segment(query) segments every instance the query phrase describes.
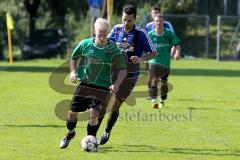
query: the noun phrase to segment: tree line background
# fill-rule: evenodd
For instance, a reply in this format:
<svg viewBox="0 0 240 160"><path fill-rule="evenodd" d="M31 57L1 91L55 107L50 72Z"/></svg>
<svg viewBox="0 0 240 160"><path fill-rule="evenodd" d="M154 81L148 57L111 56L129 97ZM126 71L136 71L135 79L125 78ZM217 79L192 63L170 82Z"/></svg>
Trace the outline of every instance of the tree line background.
<svg viewBox="0 0 240 160"><path fill-rule="evenodd" d="M8 12L12 15L14 22L13 43L16 47L20 45L22 41L31 35L34 30L40 26L43 28L61 28L68 37L71 42L69 46L74 45L82 39L90 36L90 26L87 0L4 0L0 2L0 36L1 40L0 49L0 59L4 58L3 54L3 50L7 48L6 21L6 13ZM122 7L126 4L135 4L138 8L137 24L139 24L145 15L150 13L151 6L155 4L159 5L165 14L202 14L210 16L210 23L215 26L216 22L216 17L218 14L237 15L239 8L238 9L239 0L177 0L179 1L171 0L122 0L120 1L114 0L114 9L113 24L121 22L121 17ZM174 27L180 32L185 34L189 31L185 26L180 24L174 23ZM106 18L106 12L102 11L102 16Z"/></svg>

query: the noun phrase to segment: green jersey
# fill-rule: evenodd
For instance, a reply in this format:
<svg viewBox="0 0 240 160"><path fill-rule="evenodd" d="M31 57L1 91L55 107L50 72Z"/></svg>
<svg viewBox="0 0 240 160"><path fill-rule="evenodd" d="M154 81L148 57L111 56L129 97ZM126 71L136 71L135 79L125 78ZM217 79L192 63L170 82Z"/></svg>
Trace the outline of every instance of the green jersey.
<svg viewBox="0 0 240 160"><path fill-rule="evenodd" d="M156 47L157 52L157 56L154 58L148 61L149 64L154 65L159 64L163 65L168 68L170 68L171 52L171 47L180 43L180 40L175 33L170 30L164 30L164 32L159 35L155 34L155 30L152 30L152 31L148 33L153 42L155 47Z"/></svg>
<svg viewBox="0 0 240 160"><path fill-rule="evenodd" d="M114 69L119 69L117 70L126 69L126 64L122 55L120 51L114 42L109 41L107 45L105 47L101 48L97 47L94 42L94 38L90 38L88 39L82 40L78 45L73 51L71 57L73 60L78 58L81 57L81 60L77 71L78 75L77 79L89 84L93 84L99 86L107 87L108 88L111 84L111 70L114 65Z"/></svg>

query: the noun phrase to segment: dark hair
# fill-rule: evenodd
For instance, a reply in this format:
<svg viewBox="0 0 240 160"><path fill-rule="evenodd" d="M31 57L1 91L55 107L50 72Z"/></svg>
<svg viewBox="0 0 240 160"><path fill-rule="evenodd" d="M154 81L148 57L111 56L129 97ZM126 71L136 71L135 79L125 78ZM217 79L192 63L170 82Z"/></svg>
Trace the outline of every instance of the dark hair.
<svg viewBox="0 0 240 160"><path fill-rule="evenodd" d="M161 14L161 10L159 6L157 5L153 5L155 6L152 6L151 10L158 10Z"/></svg>
<svg viewBox="0 0 240 160"><path fill-rule="evenodd" d="M125 5L123 8L123 13L127 13L125 14L130 15L134 14L134 18L136 18L137 10L135 6L131 5Z"/></svg>

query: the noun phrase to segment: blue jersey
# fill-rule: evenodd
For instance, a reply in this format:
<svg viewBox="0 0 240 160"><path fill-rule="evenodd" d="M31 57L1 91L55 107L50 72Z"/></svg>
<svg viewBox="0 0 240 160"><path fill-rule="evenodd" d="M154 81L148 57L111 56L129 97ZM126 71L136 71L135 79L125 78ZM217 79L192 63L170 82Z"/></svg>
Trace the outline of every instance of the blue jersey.
<svg viewBox="0 0 240 160"><path fill-rule="evenodd" d="M88 4L90 7L97 8L101 8L103 3L103 1L101 0L88 0Z"/></svg>
<svg viewBox="0 0 240 160"><path fill-rule="evenodd" d="M108 38L116 43L121 51L128 65L128 73L135 72L133 73L139 72L139 64L132 64L130 58L132 56L136 56L141 57L143 53L149 53L156 52L156 50L153 43L151 39L145 30L135 25L131 31L127 33L124 32L124 29L123 24L119 24L115 26L114 27L111 31L108 36Z"/></svg>
<svg viewBox="0 0 240 160"><path fill-rule="evenodd" d="M119 24L115 26L114 27L111 31L108 36L108 38L116 43L119 47L121 51L127 54L128 58L130 58L130 56L136 56L141 57L144 51L145 53L152 52L156 52L156 50L153 44L151 39L147 33L146 32L146 31L139 27L135 25L134 26L132 30L126 34L124 31L123 25L121 24Z"/></svg>
<svg viewBox="0 0 240 160"><path fill-rule="evenodd" d="M154 21L151 22L146 25L146 31L149 32L150 32L150 31L155 29L155 25ZM174 31L174 30L171 23L167 21L164 21L164 28L172 31L173 33Z"/></svg>

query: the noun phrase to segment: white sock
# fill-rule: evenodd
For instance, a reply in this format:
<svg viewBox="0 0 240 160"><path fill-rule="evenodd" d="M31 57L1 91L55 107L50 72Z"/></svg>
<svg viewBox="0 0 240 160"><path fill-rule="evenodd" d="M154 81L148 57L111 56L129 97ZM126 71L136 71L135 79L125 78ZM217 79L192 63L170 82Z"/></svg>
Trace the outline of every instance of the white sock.
<svg viewBox="0 0 240 160"><path fill-rule="evenodd" d="M74 130L70 130L67 132L72 133L76 130L72 129Z"/></svg>
<svg viewBox="0 0 240 160"><path fill-rule="evenodd" d="M152 99L152 103L156 103L157 101L156 97L155 99Z"/></svg>
<svg viewBox="0 0 240 160"><path fill-rule="evenodd" d="M164 102L160 97L160 101L158 102L163 103Z"/></svg>

